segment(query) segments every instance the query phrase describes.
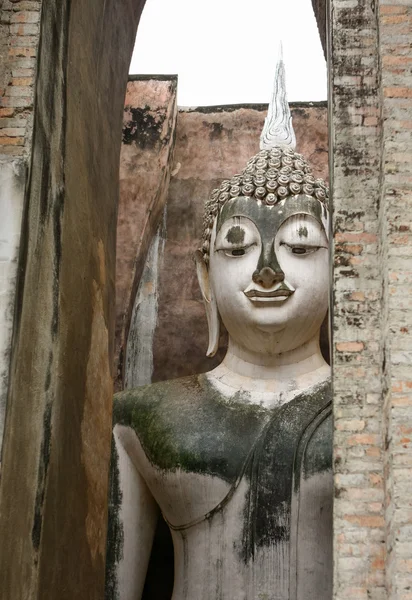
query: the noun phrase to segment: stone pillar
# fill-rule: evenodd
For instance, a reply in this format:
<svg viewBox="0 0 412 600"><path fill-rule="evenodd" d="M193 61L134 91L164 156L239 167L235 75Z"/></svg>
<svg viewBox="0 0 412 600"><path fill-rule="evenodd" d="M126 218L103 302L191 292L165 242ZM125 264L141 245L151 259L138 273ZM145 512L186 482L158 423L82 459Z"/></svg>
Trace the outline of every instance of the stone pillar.
<svg viewBox="0 0 412 600"><path fill-rule="evenodd" d="M110 451L114 312L115 239L118 193L118 174L123 110L128 68L143 1L97 0L93 2L48 1L43 4L36 85L30 176L26 186L10 380L0 493L0 598L17 600L30 599L67 600L75 598L102 599L104 592L104 570L108 465Z"/></svg>

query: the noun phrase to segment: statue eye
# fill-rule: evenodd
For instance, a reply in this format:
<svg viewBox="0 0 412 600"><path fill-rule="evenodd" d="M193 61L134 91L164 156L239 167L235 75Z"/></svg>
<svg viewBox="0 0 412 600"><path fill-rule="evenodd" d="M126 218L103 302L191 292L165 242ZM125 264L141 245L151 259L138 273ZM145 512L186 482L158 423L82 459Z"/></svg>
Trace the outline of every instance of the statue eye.
<svg viewBox="0 0 412 600"><path fill-rule="evenodd" d="M283 246L287 247L288 251L296 255L302 256L314 253L315 252L320 248L319 246L297 245L290 244L286 242L281 242L280 245Z"/></svg>
<svg viewBox="0 0 412 600"><path fill-rule="evenodd" d="M243 256L245 254L245 250L244 248L240 248L238 249L234 249L231 251L231 255L234 256Z"/></svg>

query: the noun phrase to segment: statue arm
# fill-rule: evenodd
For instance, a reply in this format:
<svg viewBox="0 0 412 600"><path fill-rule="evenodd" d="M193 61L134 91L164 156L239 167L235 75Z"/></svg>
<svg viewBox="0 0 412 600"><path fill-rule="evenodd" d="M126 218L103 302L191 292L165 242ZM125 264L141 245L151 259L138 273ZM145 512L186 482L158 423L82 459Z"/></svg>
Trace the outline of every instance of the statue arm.
<svg viewBox="0 0 412 600"><path fill-rule="evenodd" d="M140 600L142 594L156 526L159 514L159 509L143 478L139 472L132 458L134 451L133 445L138 443L133 429L116 425L113 432L109 508L109 520L106 574L106 600Z"/></svg>

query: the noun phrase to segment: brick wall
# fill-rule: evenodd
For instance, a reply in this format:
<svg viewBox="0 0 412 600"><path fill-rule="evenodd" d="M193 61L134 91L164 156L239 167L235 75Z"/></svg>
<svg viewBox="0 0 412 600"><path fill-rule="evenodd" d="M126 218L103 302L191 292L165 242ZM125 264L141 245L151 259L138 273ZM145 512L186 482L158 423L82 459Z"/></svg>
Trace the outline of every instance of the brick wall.
<svg viewBox="0 0 412 600"><path fill-rule="evenodd" d="M334 307L333 328L336 498L335 505L335 599L352 598L362 600L412 600L412 504L410 491L412 476L412 350L412 265L412 72L412 3L408 0L369 2L361 0L332 0L332 54L331 75L333 124L331 134L333 153L332 174L334 206Z"/></svg>
<svg viewBox="0 0 412 600"><path fill-rule="evenodd" d="M29 154L31 141L34 81L36 65L36 55L39 38L39 29L41 0L4 0L0 6L0 155L20 156Z"/></svg>
<svg viewBox="0 0 412 600"><path fill-rule="evenodd" d="M332 84L332 109L331 144L334 152L332 166L334 251L333 300L333 368L335 436L335 597L340 600L377 600L385 597L384 561L384 490L382 460L382 403L380 374L381 364L381 269L378 261L379 245L380 131L378 32L376 12L370 2L341 0L334 0L332 7L332 39L333 63L330 67Z"/></svg>
<svg viewBox="0 0 412 600"><path fill-rule="evenodd" d="M382 84L381 89L383 134L381 203L382 211L382 263L385 268L384 290L383 335L385 352L383 390L385 401L385 437L386 533L387 537L386 578L388 599L412 600L412 370L412 129L412 2L403 0L390 0L380 3L380 47Z"/></svg>

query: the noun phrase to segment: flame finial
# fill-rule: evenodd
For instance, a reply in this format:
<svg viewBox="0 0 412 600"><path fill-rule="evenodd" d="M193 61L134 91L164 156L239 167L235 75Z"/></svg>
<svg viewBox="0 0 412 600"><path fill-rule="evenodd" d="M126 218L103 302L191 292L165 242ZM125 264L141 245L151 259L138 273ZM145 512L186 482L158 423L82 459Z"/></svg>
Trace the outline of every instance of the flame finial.
<svg viewBox="0 0 412 600"><path fill-rule="evenodd" d="M269 150L275 147L279 147L296 149L296 141L289 106L287 99L286 86L285 67L283 59L283 47L281 42L280 44L279 55L276 67L273 92L263 130L260 139L260 150Z"/></svg>

